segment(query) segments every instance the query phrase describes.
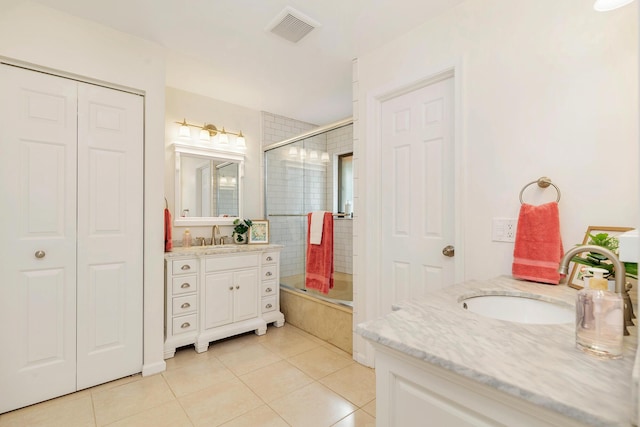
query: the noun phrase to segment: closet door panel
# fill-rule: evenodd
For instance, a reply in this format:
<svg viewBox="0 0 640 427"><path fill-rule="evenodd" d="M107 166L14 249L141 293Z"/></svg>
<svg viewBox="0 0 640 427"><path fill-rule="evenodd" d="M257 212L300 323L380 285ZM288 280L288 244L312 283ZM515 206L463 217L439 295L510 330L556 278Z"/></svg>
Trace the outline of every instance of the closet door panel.
<svg viewBox="0 0 640 427"><path fill-rule="evenodd" d="M49 75L0 64L0 199L0 264L2 279L0 283L0 388L0 413L23 406L75 391L76 354L76 139L77 83Z"/></svg>
<svg viewBox="0 0 640 427"><path fill-rule="evenodd" d="M143 181L143 100L140 96L86 84L79 84L78 167L78 390L141 371L142 365Z"/></svg>

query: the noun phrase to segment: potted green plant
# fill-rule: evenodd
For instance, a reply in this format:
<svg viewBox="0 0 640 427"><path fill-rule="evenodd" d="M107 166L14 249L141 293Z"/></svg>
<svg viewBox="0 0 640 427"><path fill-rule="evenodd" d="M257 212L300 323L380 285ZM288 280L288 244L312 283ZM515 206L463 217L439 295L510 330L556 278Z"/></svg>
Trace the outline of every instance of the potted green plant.
<svg viewBox="0 0 640 427"><path fill-rule="evenodd" d="M234 226L233 231L233 238L235 243L242 244L247 242L247 233L252 224L252 221L248 219L242 219L238 218L233 221Z"/></svg>
<svg viewBox="0 0 640 427"><path fill-rule="evenodd" d="M607 262L607 258L599 253L589 252L585 257L577 256L573 257L572 261L578 264L605 269L609 272L604 277L609 280L614 280L615 276L615 272L612 264ZM599 233L595 234L588 234L589 238L586 244L600 246L608 249L617 255L618 253L619 241L617 237L611 236L607 233ZM637 279L638 269L637 263L623 262L626 272L626 276Z"/></svg>

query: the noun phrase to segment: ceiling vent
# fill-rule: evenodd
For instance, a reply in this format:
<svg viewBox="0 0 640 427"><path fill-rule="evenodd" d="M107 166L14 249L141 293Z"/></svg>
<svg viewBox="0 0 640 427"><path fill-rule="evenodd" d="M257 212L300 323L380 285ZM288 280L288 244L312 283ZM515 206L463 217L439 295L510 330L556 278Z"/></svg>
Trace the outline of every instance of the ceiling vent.
<svg viewBox="0 0 640 427"><path fill-rule="evenodd" d="M320 24L302 13L288 6L270 22L266 29L271 32L294 43L296 43L308 34L314 29L320 27Z"/></svg>

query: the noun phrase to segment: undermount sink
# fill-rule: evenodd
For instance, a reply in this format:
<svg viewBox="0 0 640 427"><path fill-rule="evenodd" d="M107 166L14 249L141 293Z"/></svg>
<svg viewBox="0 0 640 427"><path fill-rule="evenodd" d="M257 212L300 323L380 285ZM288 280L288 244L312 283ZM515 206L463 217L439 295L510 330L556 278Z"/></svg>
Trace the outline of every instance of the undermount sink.
<svg viewBox="0 0 640 427"><path fill-rule="evenodd" d="M566 306L547 301L517 295L482 295L467 298L462 301L462 308L483 316L495 319L528 324L557 324L575 322L575 316L574 309Z"/></svg>

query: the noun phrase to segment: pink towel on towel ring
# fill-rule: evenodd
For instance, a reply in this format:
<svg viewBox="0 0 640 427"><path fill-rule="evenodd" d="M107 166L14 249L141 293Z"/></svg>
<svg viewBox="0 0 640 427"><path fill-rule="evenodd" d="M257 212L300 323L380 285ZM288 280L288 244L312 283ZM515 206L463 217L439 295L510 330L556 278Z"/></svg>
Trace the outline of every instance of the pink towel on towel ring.
<svg viewBox="0 0 640 427"><path fill-rule="evenodd" d="M311 218L312 214L308 213L306 265L305 287L309 289L314 289L326 294L334 287L333 225L333 215L329 212L325 212L323 220L322 242L318 245L310 243Z"/></svg>
<svg viewBox="0 0 640 427"><path fill-rule="evenodd" d="M171 215L169 210L165 207L164 214L164 230L165 248L165 252L170 252L172 249L172 238L171 219Z"/></svg>
<svg viewBox="0 0 640 427"><path fill-rule="evenodd" d="M512 274L515 278L557 285L562 277L557 271L561 259L563 255L563 249L560 231L558 205L556 201L536 206L524 203L521 205L516 233Z"/></svg>

